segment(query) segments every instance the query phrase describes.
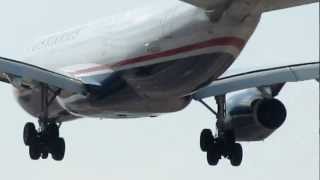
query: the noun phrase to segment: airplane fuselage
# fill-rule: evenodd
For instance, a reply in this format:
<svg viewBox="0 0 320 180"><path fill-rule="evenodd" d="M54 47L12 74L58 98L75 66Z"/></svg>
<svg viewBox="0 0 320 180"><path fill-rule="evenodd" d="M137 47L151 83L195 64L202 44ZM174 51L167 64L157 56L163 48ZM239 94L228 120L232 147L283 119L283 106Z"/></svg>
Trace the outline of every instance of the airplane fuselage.
<svg viewBox="0 0 320 180"><path fill-rule="evenodd" d="M27 59L29 63L79 79L85 82L99 85L100 89L92 88L90 97L77 94L62 93L51 108L51 117L59 117L63 121L84 116L106 118L121 118L155 116L159 114L178 111L186 107L191 101L190 95L197 89L206 85L219 77L231 66L242 50L255 29L260 19L260 13L256 13L254 9L247 11L240 9L236 11L231 7L216 20L203 10L199 8L177 1L170 3L162 4L160 9L155 4L120 14L83 26L49 36L38 42L30 49L31 53ZM38 104L39 90L21 90L16 93L21 105L31 114L37 116L40 109Z"/></svg>

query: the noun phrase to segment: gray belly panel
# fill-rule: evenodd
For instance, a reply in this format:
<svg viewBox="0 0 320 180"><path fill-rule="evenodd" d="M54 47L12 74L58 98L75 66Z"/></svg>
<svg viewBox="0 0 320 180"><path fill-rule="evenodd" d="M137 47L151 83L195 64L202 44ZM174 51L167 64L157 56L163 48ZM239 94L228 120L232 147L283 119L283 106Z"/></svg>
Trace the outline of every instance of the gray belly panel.
<svg viewBox="0 0 320 180"><path fill-rule="evenodd" d="M162 63L117 72L112 81L105 85L106 89L101 89L89 97L73 96L65 98L61 98L64 105L68 110L79 115L95 117L108 117L108 115L116 113L119 117L123 117L127 114L144 114L152 116L154 114L173 112L181 110L187 106L191 102L190 94L197 89L209 83L221 75L233 63L235 58L231 54L223 53L215 53L213 54L208 54Z"/></svg>

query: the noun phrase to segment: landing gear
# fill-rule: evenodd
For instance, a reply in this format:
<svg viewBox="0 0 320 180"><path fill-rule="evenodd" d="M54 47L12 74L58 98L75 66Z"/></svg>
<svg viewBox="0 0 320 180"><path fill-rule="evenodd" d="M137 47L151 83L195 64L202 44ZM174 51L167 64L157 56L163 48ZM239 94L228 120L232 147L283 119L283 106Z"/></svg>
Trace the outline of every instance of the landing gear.
<svg viewBox="0 0 320 180"><path fill-rule="evenodd" d="M233 131L225 128L222 122L226 119L226 114L225 95L216 97L216 101L218 106L218 112L216 112L207 105L204 101L200 100L199 101L206 106L209 110L215 114L217 118L216 127L218 132L215 136L210 129L205 129L201 132L200 139L200 147L202 151L207 153L207 158L208 164L214 166L218 164L219 160L223 157L228 158L233 166L240 166L242 161L243 151L242 146L238 143L236 143L235 138Z"/></svg>
<svg viewBox="0 0 320 180"><path fill-rule="evenodd" d="M65 142L63 138L59 137L59 129L58 125L54 124L51 124L47 125L47 127L42 130L37 131L33 128L35 127L33 123L28 123L25 125L24 132L24 142L29 148L29 154L31 159L33 160L37 160L41 158L43 159L47 159L50 152L50 155L51 153L53 159L57 161L59 161L63 160L65 153Z"/></svg>
<svg viewBox="0 0 320 180"><path fill-rule="evenodd" d="M243 152L242 147L240 144L235 142L233 137L231 136L228 137L227 133L224 135L219 136L215 137L212 135L210 136L207 129L206 129L202 131L200 139L200 144L201 150L207 153L207 160L209 165L213 165L214 166L218 164L219 160L223 157L228 158L233 166L240 166L240 165L242 161Z"/></svg>
<svg viewBox="0 0 320 180"><path fill-rule="evenodd" d="M56 91L52 91L53 96L50 99L48 91L50 91L49 86L43 85L41 89L41 114L38 121L39 123L39 129L37 130L34 124L29 122L24 126L23 136L24 144L29 147L29 155L32 160L47 159L50 153L55 161L59 161L63 160L65 153L65 143L64 139L60 137L59 128L61 124L58 123L56 119L49 118L48 111L50 106L56 97L60 92L60 90Z"/></svg>

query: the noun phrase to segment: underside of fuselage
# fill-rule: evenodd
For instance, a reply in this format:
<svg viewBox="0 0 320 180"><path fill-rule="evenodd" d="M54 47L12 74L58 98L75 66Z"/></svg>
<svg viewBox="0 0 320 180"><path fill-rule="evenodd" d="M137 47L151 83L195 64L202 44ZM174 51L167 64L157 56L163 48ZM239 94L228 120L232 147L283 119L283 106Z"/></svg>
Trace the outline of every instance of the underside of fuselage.
<svg viewBox="0 0 320 180"><path fill-rule="evenodd" d="M190 95L197 89L207 84L221 75L233 62L234 58L231 54L223 53L214 53L212 54L206 54L153 65L139 67L121 71L110 81L106 81L106 85L102 85L103 89L96 89L94 95L90 97L81 98L71 97L64 99L65 105L65 107L74 113L89 116L107 117L115 112L119 112L119 118L123 117L127 114L142 114L151 116L155 114L173 112L181 110L187 106L191 100Z"/></svg>
<svg viewBox="0 0 320 180"><path fill-rule="evenodd" d="M106 118L119 118L147 116L155 116L159 114L178 111L183 109L190 103L191 99L190 95L197 89L206 85L221 75L233 62L235 58L233 55L226 53L213 53L194 56L152 65L142 66L116 72L111 79L106 79L100 88L91 87L92 94L88 96L72 95L74 96L60 96L55 104L55 111L49 111L56 114L51 115L62 118L62 122L66 118L70 118L71 114L83 116ZM34 115L38 115L37 111L40 112L40 108L30 108L40 106L30 105L30 103L39 102L32 92L29 98L25 95L18 96L19 101L27 111ZM98 75L86 78L98 79L102 77L96 77L104 75ZM35 94L39 94L40 91L35 91Z"/></svg>

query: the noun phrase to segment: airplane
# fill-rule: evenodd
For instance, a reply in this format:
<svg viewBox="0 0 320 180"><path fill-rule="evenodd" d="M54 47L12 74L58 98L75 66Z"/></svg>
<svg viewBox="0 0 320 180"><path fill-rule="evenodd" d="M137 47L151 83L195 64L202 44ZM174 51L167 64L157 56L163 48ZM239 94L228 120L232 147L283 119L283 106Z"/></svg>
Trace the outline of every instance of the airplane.
<svg viewBox="0 0 320 180"><path fill-rule="evenodd" d="M23 132L24 143L29 149L29 155L32 160L47 159L50 153L54 160L60 161L64 160L66 146L64 140L60 135L59 130L62 124L71 121L75 121L85 117L96 118L128 119L146 117L157 117L163 114L180 111L189 105L191 101L198 101L216 116L216 134L210 129L204 129L200 136L200 148L207 156L208 164L214 166L223 158L228 158L233 166L240 166L242 162L243 150L239 142L254 141L261 141L267 138L285 122L287 113L285 105L276 98L287 82L296 82L308 80L319 80L319 60L298 64L289 64L275 67L258 69L238 74L225 75L242 51L257 27L263 13L318 2L317 0L174 0L161 4L146 4L142 7L108 17L101 20L48 36L36 42L29 50L29 54L22 61L0 57L0 81L12 85L18 102L25 111L38 119L38 126L31 122L26 123ZM217 110L215 110L203 100L214 96L217 104Z"/></svg>

